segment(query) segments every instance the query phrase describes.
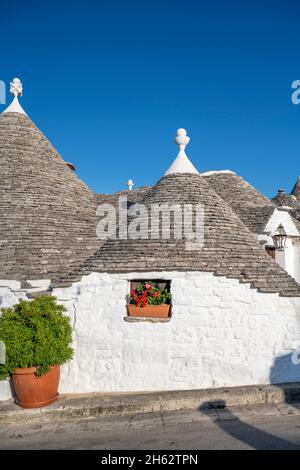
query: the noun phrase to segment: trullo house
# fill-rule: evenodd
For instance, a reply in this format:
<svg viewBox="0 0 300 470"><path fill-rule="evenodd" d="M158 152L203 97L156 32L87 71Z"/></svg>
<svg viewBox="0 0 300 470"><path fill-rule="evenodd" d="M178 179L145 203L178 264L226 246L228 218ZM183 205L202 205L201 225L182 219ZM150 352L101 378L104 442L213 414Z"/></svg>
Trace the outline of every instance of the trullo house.
<svg viewBox="0 0 300 470"><path fill-rule="evenodd" d="M299 371L290 358L300 344L300 225L287 205L279 205L262 195L235 173L228 171L199 173L184 152L189 139L183 129L178 130L176 140L180 152L165 174L151 187L132 189L133 181L129 182L130 189L113 195L96 194L81 181L71 164L66 163L24 111L19 102L21 83L16 79L12 83L13 101L0 117L0 307L12 305L21 298L25 299L45 293L56 296L59 302L64 304L72 320L75 352L74 359L62 368L61 392L124 391L172 390L286 382L299 380ZM168 318L136 318L128 316L127 304L130 291L137 283L147 281L165 286L171 292L171 312ZM192 227L196 226L197 213L202 229L197 250L185 233L178 235L175 216L171 217L169 236L163 235L160 225L156 237L149 233L153 215L152 208L158 205L191 208ZM129 209L138 204L141 237L128 235L127 225L120 227L120 197ZM116 235L105 240L99 238L99 207L115 207ZM9 384L3 381L0 385L0 400L8 399L11 395ZM130 213L126 223L133 224L134 216Z"/></svg>

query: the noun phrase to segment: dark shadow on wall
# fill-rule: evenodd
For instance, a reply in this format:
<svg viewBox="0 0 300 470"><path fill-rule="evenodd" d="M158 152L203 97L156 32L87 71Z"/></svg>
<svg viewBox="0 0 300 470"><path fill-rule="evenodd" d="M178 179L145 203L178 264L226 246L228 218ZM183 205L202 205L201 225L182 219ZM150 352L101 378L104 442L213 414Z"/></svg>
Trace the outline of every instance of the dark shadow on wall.
<svg viewBox="0 0 300 470"><path fill-rule="evenodd" d="M299 382L300 386L300 364L296 365L293 361L293 355L294 354L290 353L279 357L275 359L273 365L270 370L270 383L275 385L293 382Z"/></svg>
<svg viewBox="0 0 300 470"><path fill-rule="evenodd" d="M17 398L16 397L16 393L14 385L12 378L10 378L9 381L10 391L13 399Z"/></svg>

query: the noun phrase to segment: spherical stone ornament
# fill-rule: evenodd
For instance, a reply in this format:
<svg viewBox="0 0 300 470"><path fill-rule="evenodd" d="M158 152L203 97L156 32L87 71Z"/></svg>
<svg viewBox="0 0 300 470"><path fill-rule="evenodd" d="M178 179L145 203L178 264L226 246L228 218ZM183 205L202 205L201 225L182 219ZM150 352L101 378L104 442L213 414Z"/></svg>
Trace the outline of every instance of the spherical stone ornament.
<svg viewBox="0 0 300 470"><path fill-rule="evenodd" d="M183 128L179 128L176 133L175 142L178 146L179 146L180 150L184 150L187 145L188 145L190 141L190 137L187 136L187 131Z"/></svg>

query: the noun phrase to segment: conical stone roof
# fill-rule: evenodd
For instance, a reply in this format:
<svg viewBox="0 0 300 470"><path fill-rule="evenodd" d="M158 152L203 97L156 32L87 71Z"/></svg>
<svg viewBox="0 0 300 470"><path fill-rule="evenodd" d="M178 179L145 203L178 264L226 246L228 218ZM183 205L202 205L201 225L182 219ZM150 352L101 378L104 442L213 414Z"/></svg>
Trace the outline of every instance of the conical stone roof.
<svg viewBox="0 0 300 470"><path fill-rule="evenodd" d="M279 190L278 193L272 200L277 206L284 206L290 209L290 213L295 220L297 226L300 234L300 224L299 226L300 218L300 177L296 183L291 193L292 194L288 194L282 189Z"/></svg>
<svg viewBox="0 0 300 470"><path fill-rule="evenodd" d="M130 238L107 240L100 249L76 271L80 275L91 272L116 272L179 271L209 271L218 275L222 275L239 279L244 282L249 282L256 288L264 292L276 292L286 295L296 296L300 295L300 286L276 263L269 256L239 218L221 197L217 195L206 180L198 174L173 174L163 177L155 186L145 193L142 201L149 209L154 204L191 204L195 205L200 204L204 207L205 220L204 225L204 247L197 251L186 249L186 239L176 240L172 236L168 239L144 239L136 240ZM68 282L68 278L64 278L64 282Z"/></svg>
<svg viewBox="0 0 300 470"><path fill-rule="evenodd" d="M284 189L279 189L277 194L273 199L272 197L272 202L276 204L278 206L284 206L293 208L298 207L299 203L294 195L287 194Z"/></svg>
<svg viewBox="0 0 300 470"><path fill-rule="evenodd" d="M268 222L275 210L275 204L265 196L259 192L251 185L235 173L226 170L224 171L215 171L204 173L202 175L212 188L233 210L240 218L247 227L254 233L263 233Z"/></svg>
<svg viewBox="0 0 300 470"><path fill-rule="evenodd" d="M293 188L292 193L291 191L291 195L295 196L298 201L300 201L300 177L299 177Z"/></svg>
<svg viewBox="0 0 300 470"><path fill-rule="evenodd" d="M0 279L26 280L52 278L81 262L94 252L98 245L95 228L96 196L70 169L42 133L24 113L12 112L8 109L0 118L0 264L1 268Z"/></svg>

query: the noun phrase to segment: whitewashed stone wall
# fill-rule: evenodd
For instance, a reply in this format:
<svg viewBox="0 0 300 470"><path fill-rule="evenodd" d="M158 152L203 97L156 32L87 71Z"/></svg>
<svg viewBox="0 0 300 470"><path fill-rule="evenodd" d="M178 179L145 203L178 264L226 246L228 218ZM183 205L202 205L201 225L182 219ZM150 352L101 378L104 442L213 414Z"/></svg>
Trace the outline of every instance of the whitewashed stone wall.
<svg viewBox="0 0 300 470"><path fill-rule="evenodd" d="M294 277L299 284L300 282L300 240L295 239L293 243L294 259Z"/></svg>
<svg viewBox="0 0 300 470"><path fill-rule="evenodd" d="M262 294L235 280L214 276L210 273L157 273L153 272L144 276L138 273L122 274L91 274L69 288L54 290L59 302L65 304L73 325L75 355L71 363L63 366L60 392L125 391L190 389L255 384L276 383L300 380L300 367L292 365L291 354L300 344L300 299L281 298L276 294ZM130 323L123 320L126 315L126 297L129 290L128 279L171 279L173 300L172 319L167 323ZM2 392L2 399L7 398Z"/></svg>
<svg viewBox="0 0 300 470"><path fill-rule="evenodd" d="M297 228L293 221L293 220L289 212L285 210L275 209L274 212L271 217L266 226L264 231L266 232L270 232L272 235L275 234L279 225L282 224L288 236L299 236L299 233Z"/></svg>
<svg viewBox="0 0 300 470"><path fill-rule="evenodd" d="M120 391L183 389L229 386L300 380L300 369L291 363L291 354L300 344L300 299L281 298L276 294L262 294L235 280L215 276L210 273L172 273L148 273L144 279L158 278L171 279L173 301L172 318L169 323L130 323L123 321L126 314L126 298L129 289L128 280L144 277L137 273L115 275L101 274L92 274L70 288L55 290L58 300L66 305L74 326L74 337L75 357L71 364L63 368L61 392Z"/></svg>
<svg viewBox="0 0 300 470"><path fill-rule="evenodd" d="M294 223L292 218L288 211L275 209L273 214L265 228L264 231L271 234L268 238L268 245L273 245L273 241L272 237L277 231L279 225L282 224L288 237L286 244L286 249L283 251L276 251L276 261L293 277L299 282L300 282L299 272L300 266L298 263L298 258L294 243L295 237L299 237L300 235L296 226ZM259 237L264 239L264 236Z"/></svg>

